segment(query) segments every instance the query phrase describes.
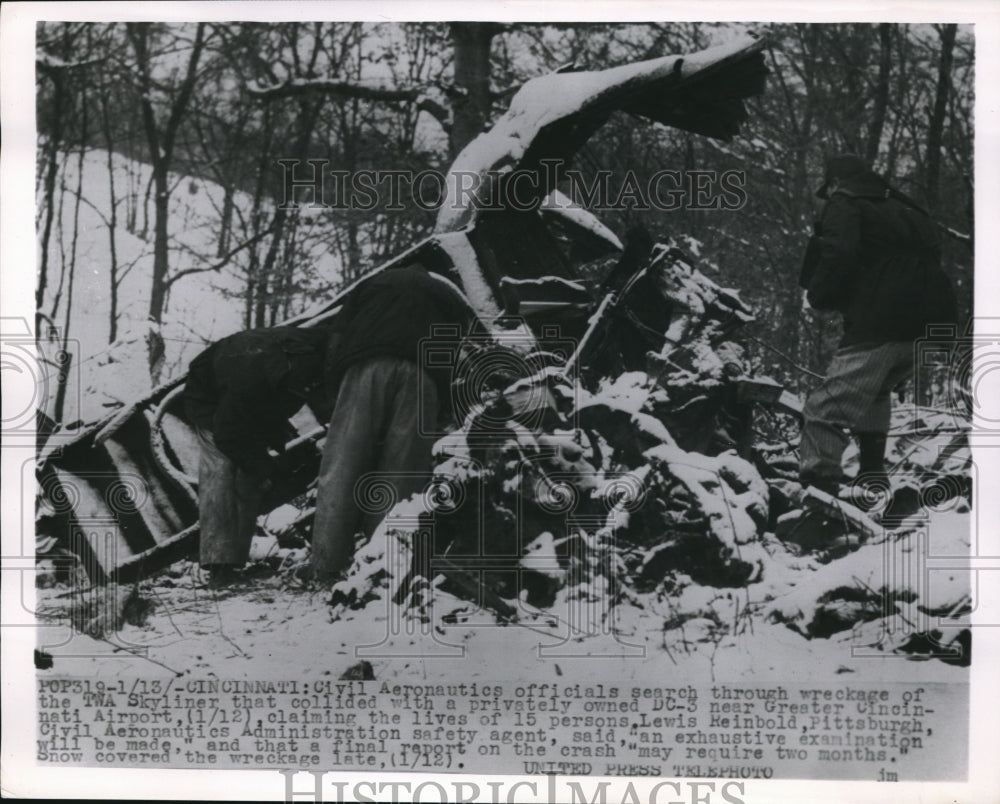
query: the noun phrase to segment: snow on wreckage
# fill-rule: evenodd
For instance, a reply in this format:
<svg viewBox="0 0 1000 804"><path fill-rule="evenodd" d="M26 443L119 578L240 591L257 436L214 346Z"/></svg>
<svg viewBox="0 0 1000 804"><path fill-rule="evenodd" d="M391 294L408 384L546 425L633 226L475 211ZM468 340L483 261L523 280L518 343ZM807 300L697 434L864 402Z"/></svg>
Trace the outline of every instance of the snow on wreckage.
<svg viewBox="0 0 1000 804"><path fill-rule="evenodd" d="M569 640L629 631L627 611L668 604L663 633L708 640L746 625L715 604L726 591L758 584L776 601L766 613L808 636L826 635L855 622L810 611L810 601L781 605L795 589L786 569L796 547L775 540L775 499L784 500L790 483L759 454L751 440L753 408L759 402L795 411L798 403L770 379L750 377L736 333L753 316L735 292L719 287L697 269L697 260L673 243L653 245L636 236L625 246L591 214L581 208L495 209L459 192L456 176L472 172L482 177L475 192L485 198L514 171L535 172L537 201L559 191L546 183L545 160L568 160L616 110L696 133L728 140L747 117L742 100L762 92L766 71L760 40L745 38L699 54L666 57L603 71L554 74L530 81L516 94L507 113L458 156L434 234L380 268L379 272L418 263L461 289L482 324L479 333L455 351L455 403L462 424L437 443L435 477L425 493L405 501L385 500L383 524L358 552L347 579L334 587L332 602L340 613L390 601L403 615L431 625L464 623L476 617L569 633ZM197 449L177 399L183 376L39 457L40 486L95 581L132 582L190 554L197 541ZM287 448L296 471L264 504L268 510L297 499L300 513L284 535L308 531L322 428L303 432ZM334 317L367 276L312 313L287 322L308 328ZM598 287L586 279L583 263L612 262L618 261ZM822 605L838 602L834 578Z"/></svg>

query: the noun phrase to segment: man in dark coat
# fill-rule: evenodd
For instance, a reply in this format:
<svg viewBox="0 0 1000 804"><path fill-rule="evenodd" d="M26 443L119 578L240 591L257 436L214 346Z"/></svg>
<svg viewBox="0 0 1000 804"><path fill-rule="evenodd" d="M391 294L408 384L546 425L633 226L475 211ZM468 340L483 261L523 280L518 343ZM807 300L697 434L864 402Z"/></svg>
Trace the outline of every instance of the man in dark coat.
<svg viewBox="0 0 1000 804"><path fill-rule="evenodd" d="M860 452L859 480L885 484L884 457L891 410L891 390L914 374L914 340L926 334L928 325L956 322L955 296L950 282L940 268L940 245L934 222L922 208L890 186L856 155L841 155L827 161L825 182L816 195L827 200L804 262L800 281L812 308L837 311L843 316L843 337L823 383L806 400L800 450L800 476L803 483L836 495L842 478L841 458L851 431L858 437Z"/></svg>
<svg viewBox="0 0 1000 804"><path fill-rule="evenodd" d="M339 316L329 352L327 376L328 390L337 392L320 468L309 576L326 582L348 567L353 557L356 533L378 524L375 515L365 517L360 497L366 495L358 481L376 479L400 501L423 487L430 475L433 446L441 414L449 409L453 364L420 359L428 351L447 354L449 348L457 353L458 341L474 317L468 303L451 284L416 265L385 270L363 283ZM442 348L427 350L433 343Z"/></svg>
<svg viewBox="0 0 1000 804"><path fill-rule="evenodd" d="M243 331L217 341L195 357L189 368L184 394L187 415L197 432L201 448L199 471L200 564L211 572L214 582L223 582L246 563L261 498L273 481L277 465L269 450L281 453L289 438L295 435L288 419L307 403L319 416L329 413L322 373L329 331L288 326Z"/></svg>

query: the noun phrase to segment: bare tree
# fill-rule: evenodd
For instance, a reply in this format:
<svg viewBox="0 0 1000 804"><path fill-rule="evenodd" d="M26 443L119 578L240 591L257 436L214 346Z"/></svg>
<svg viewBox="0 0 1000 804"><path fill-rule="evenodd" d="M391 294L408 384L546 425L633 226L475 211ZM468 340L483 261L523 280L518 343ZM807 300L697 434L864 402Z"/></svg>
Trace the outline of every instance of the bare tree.
<svg viewBox="0 0 1000 804"><path fill-rule="evenodd" d="M61 150L66 146L67 120L75 105L76 87L71 84L72 73L88 63L74 58L84 27L78 24L57 25L51 36L47 35L52 29L41 29L36 64L40 88L40 104L39 123L46 136L41 147L44 155L42 207L44 222L41 234L39 270L35 296L37 310L42 310L48 285L51 240L56 209L55 200L56 180L59 172ZM46 82L51 85L51 95L46 97L43 86Z"/></svg>
<svg viewBox="0 0 1000 804"><path fill-rule="evenodd" d="M926 193L929 207L933 210L937 210L940 204L941 151L944 126L951 84L951 73L957 28L957 24L945 24L938 29L941 43L941 49L938 64L937 79L934 102L929 121L927 135L926 176Z"/></svg>
<svg viewBox="0 0 1000 804"><path fill-rule="evenodd" d="M490 90L491 64L491 47L494 38L504 30L504 26L489 22L455 22L450 25L451 38L454 50L454 77L455 87L453 105L454 122L450 133L450 149L453 156L484 129L491 116L493 100Z"/></svg>
<svg viewBox="0 0 1000 804"><path fill-rule="evenodd" d="M174 160L177 135L194 93L199 77L198 69L204 48L206 27L204 23L197 24L182 80L175 86L167 87L153 77L154 46L151 23L127 23L126 29L135 55L140 107L146 136L153 179L155 220L154 227L154 256L148 316L154 326L147 337L147 351L150 374L154 384L159 383L165 347L157 326L162 322L168 285L169 257L169 204L171 189L168 176ZM154 92L170 89L165 122L158 121L153 99Z"/></svg>
<svg viewBox="0 0 1000 804"><path fill-rule="evenodd" d="M879 24L879 40L880 44L879 55L878 73L875 84L874 99L866 140L867 144L864 155L869 164L874 164L879 154L889 100L890 79L892 66L892 43L894 26L888 23Z"/></svg>

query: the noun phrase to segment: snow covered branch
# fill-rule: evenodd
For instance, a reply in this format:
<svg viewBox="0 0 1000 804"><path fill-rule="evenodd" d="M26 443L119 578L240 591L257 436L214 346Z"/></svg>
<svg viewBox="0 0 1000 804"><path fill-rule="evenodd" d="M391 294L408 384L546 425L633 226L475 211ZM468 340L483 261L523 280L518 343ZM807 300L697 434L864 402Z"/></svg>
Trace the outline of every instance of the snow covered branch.
<svg viewBox="0 0 1000 804"><path fill-rule="evenodd" d="M76 61L66 61L56 56L39 51L36 55L35 63L38 68L44 71L65 70L80 68L96 64L103 61L105 57L97 57Z"/></svg>
<svg viewBox="0 0 1000 804"><path fill-rule="evenodd" d="M451 124L451 111L445 104L429 95L425 89L412 87L396 88L369 86L335 79L323 78L310 79L294 78L281 83L265 85L255 82L247 83L247 90L252 96L266 100L299 96L311 92L319 92L343 99L357 99L391 103L414 103L419 110L428 112L448 131Z"/></svg>
<svg viewBox="0 0 1000 804"><path fill-rule="evenodd" d="M950 237L965 243L971 243L972 239L972 235L968 233L964 233L957 230L946 225L939 223L939 227Z"/></svg>

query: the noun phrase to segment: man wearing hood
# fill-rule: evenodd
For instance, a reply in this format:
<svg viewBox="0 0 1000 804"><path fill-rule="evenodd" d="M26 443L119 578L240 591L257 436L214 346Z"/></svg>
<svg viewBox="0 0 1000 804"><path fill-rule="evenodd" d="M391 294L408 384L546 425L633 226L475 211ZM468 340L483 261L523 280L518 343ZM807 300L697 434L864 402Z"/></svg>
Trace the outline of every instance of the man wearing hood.
<svg viewBox="0 0 1000 804"><path fill-rule="evenodd" d="M952 285L940 268L940 245L935 224L928 213L873 172L859 156L841 155L827 160L824 184L816 194L827 201L803 264L800 282L813 309L838 311L843 317L843 336L823 383L807 397L800 447L800 480L836 496L842 479L841 459L851 432L858 438L860 466L858 482L887 487L884 459L891 409L891 391L914 374L914 341L926 334L928 325L956 323L956 306Z"/></svg>

